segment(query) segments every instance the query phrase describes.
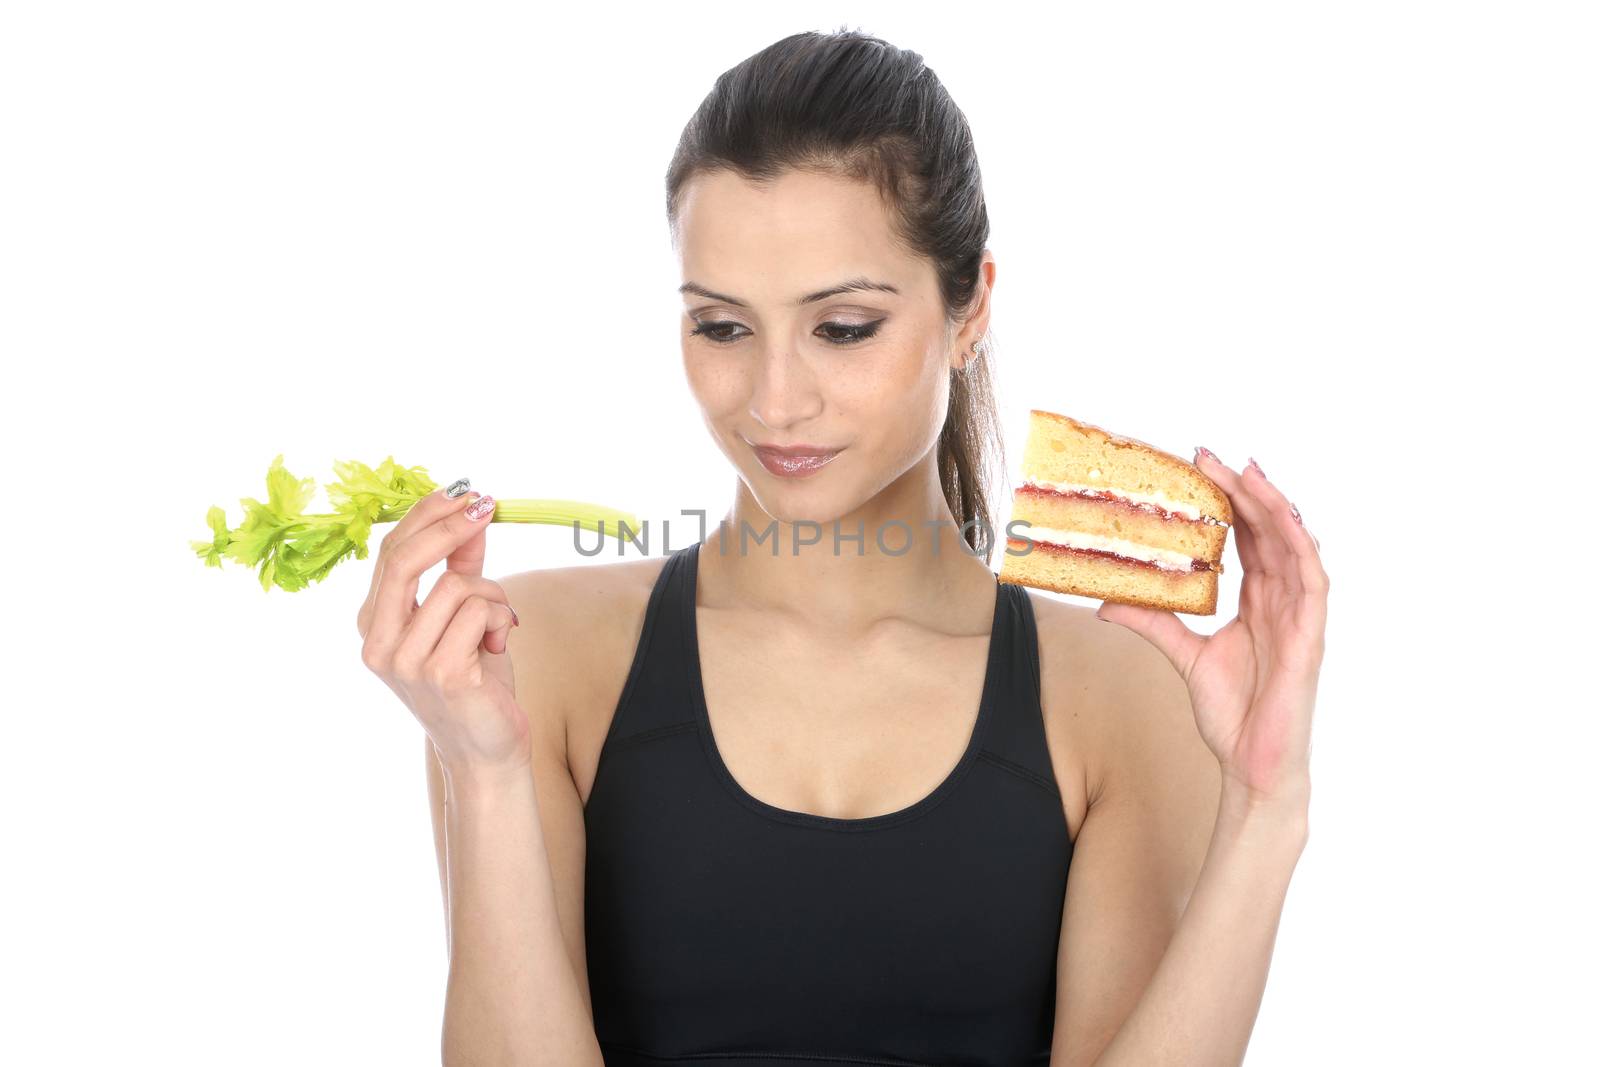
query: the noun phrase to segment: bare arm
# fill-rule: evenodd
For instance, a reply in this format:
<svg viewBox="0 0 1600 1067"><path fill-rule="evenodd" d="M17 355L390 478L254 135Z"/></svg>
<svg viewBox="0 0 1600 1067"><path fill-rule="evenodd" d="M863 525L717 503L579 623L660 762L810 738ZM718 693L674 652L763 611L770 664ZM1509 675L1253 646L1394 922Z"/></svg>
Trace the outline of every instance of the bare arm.
<svg viewBox="0 0 1600 1067"><path fill-rule="evenodd" d="M557 909L555 882L547 855L533 778L525 775L503 780L446 774L445 804L450 908L450 965L443 1034L445 1064L603 1064L592 1023L565 943Z"/></svg>
<svg viewBox="0 0 1600 1067"><path fill-rule="evenodd" d="M1241 1063L1258 1012L1287 885L1305 839L1304 820L1246 809L1224 790L1219 763L1198 733L1187 688L1165 657L1135 634L1106 628L1095 633L1100 663L1091 686L1097 764L1090 782L1090 807L1076 842L1063 920L1053 1067L1159 1067Z"/></svg>
<svg viewBox="0 0 1600 1067"><path fill-rule="evenodd" d="M446 932L445 946L447 959L449 954L449 921L450 917L445 817L445 786L444 770L431 739L424 733L423 745L429 803Z"/></svg>
<svg viewBox="0 0 1600 1067"><path fill-rule="evenodd" d="M581 800L567 768L558 694L564 691L559 668L550 663L561 639L554 592L535 572L505 583L522 622L507 643L517 673L528 680L518 687L518 703L528 712L532 731L532 773L490 774L451 769L429 755L429 787L447 923L447 942L450 964L442 1039L444 1064L603 1065L589 1008L582 930L583 829Z"/></svg>
<svg viewBox="0 0 1600 1067"><path fill-rule="evenodd" d="M1307 837L1304 822L1293 816L1249 811L1244 802L1224 790L1211 841L1196 887L1171 941L1141 998L1093 1067L1159 1067L1163 1065L1241 1065L1259 1011L1289 881Z"/></svg>

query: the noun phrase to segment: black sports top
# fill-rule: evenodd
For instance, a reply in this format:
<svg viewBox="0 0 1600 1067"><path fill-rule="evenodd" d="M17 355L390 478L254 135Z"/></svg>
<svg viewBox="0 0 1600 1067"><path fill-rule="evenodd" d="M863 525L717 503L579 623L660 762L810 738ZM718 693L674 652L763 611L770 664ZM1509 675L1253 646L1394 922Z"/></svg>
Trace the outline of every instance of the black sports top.
<svg viewBox="0 0 1600 1067"><path fill-rule="evenodd" d="M741 789L721 759L709 726L701 679L695 609L699 543L671 552L653 587L632 666L608 731L586 807L585 928L594 1024L607 1067L1047 1066L1054 1018L1055 977L1064 895L1073 847L1046 745L1040 702L1037 638L1031 603L1023 587L999 581L981 705L967 749L950 775L923 799L899 811L857 819L832 818L771 806Z"/></svg>

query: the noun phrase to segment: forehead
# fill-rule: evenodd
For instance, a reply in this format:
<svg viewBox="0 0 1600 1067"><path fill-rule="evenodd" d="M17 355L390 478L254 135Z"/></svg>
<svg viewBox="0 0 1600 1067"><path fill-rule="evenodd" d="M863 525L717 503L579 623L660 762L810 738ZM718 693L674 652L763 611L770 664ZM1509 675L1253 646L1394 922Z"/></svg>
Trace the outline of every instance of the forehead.
<svg viewBox="0 0 1600 1067"><path fill-rule="evenodd" d="M888 210L872 183L791 169L769 183L756 184L733 172L720 170L698 174L685 184L680 204L678 249L685 277L704 282L713 275L748 292L766 275L784 290L773 294L776 299L791 299L789 279L833 281L847 274L891 275L884 280L911 282L917 261L893 237Z"/></svg>

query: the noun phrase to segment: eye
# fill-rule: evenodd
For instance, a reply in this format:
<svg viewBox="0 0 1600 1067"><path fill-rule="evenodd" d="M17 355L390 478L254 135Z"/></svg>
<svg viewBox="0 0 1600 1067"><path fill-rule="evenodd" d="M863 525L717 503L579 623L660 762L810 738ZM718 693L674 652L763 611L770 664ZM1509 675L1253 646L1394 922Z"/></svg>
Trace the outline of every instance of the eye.
<svg viewBox="0 0 1600 1067"><path fill-rule="evenodd" d="M834 322L827 322L818 327L818 331L824 340L831 344L843 346L865 341L877 333L884 320L880 319L871 323L859 325ZM719 344L730 344L742 339L735 331L743 329L737 322L724 321L699 321L690 332L690 336L700 336Z"/></svg>
<svg viewBox="0 0 1600 1067"><path fill-rule="evenodd" d="M878 330L884 320L880 319L874 322L862 325L856 325L828 322L818 328L822 331L839 331L839 333L824 333L824 339L833 344L846 345L861 342L873 336Z"/></svg>
<svg viewBox="0 0 1600 1067"><path fill-rule="evenodd" d="M690 330L690 336L703 336L716 343L730 343L738 338L727 335L725 331L731 329L739 329L738 324L730 321L703 321L697 323L694 329Z"/></svg>

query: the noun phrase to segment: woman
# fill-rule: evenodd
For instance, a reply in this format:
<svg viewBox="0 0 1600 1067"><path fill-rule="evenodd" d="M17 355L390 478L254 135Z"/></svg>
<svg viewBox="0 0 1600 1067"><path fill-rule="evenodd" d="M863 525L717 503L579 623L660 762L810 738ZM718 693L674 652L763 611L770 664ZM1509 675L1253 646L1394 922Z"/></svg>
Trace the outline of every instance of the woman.
<svg viewBox="0 0 1600 1067"><path fill-rule="evenodd" d="M1201 448L1196 462L1231 498L1244 574L1239 617L1205 639L1170 614L1108 602L1095 612L998 581L987 563L994 425L986 344L995 272L978 169L966 120L918 56L856 32L789 36L725 73L686 129L668 175L668 219L683 268L683 364L708 429L739 475L731 513L711 536L661 557L533 571L497 583L481 576L490 498L454 486L421 502L384 538L360 622L365 662L394 688L423 724L451 956L442 1042L446 1062L588 1065L922 1064L1185 1065L1239 1063L1260 1001L1281 904L1307 833L1309 727L1323 640L1327 579L1297 512L1253 462L1239 474ZM443 558L448 568L419 605L418 577Z"/></svg>

